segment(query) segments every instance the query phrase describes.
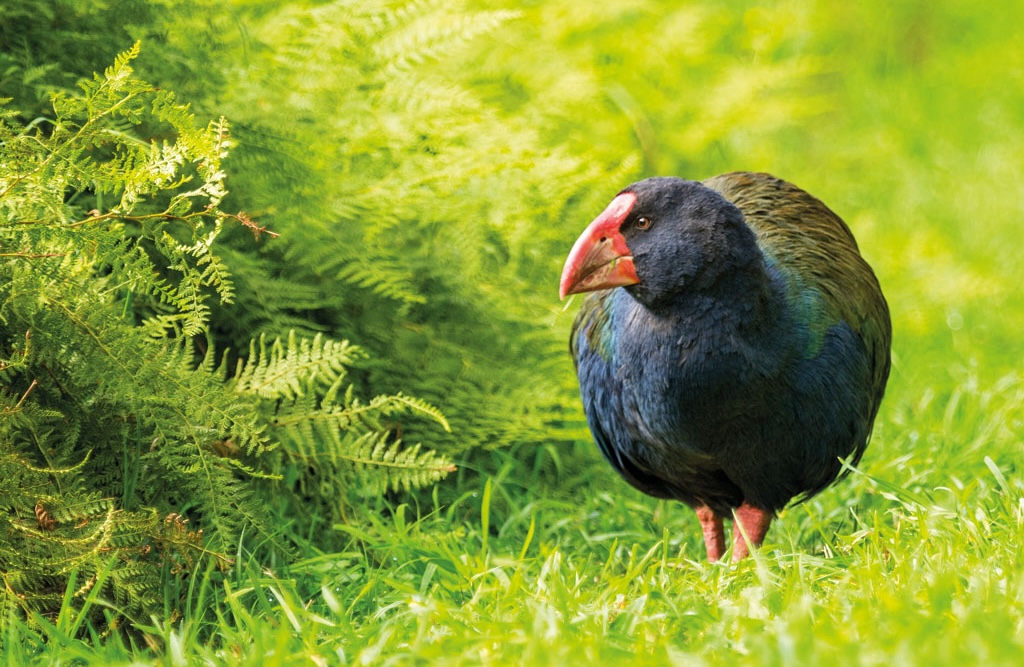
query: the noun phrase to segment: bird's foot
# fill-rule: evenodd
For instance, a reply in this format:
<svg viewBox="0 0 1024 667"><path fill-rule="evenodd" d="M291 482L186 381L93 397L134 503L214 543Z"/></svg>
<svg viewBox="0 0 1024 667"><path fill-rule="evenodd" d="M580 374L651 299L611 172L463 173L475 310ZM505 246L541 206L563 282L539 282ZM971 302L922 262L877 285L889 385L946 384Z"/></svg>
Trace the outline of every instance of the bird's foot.
<svg viewBox="0 0 1024 667"><path fill-rule="evenodd" d="M721 559L725 550L725 536L722 518L716 514L707 506L696 507L696 513L701 525L708 559L713 562Z"/></svg>
<svg viewBox="0 0 1024 667"><path fill-rule="evenodd" d="M745 502L734 510L733 562L737 562L749 555L750 547L759 547L762 543L768 530L774 515L773 511L755 507Z"/></svg>

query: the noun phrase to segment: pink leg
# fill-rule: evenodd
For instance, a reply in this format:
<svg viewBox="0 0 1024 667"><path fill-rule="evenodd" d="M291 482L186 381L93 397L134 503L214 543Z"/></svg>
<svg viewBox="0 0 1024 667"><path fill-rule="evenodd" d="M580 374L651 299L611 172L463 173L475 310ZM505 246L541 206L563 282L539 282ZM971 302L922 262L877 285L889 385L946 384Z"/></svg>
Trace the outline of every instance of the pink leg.
<svg viewBox="0 0 1024 667"><path fill-rule="evenodd" d="M737 562L748 555L751 547L759 547L762 543L774 516L773 511L755 507L745 502L733 511L734 513L733 562ZM749 541L744 538L744 532Z"/></svg>
<svg viewBox="0 0 1024 667"><path fill-rule="evenodd" d="M706 506L701 506L696 509L697 516L701 524L708 560L713 562L720 560L725 550L725 538L723 524L723 519Z"/></svg>

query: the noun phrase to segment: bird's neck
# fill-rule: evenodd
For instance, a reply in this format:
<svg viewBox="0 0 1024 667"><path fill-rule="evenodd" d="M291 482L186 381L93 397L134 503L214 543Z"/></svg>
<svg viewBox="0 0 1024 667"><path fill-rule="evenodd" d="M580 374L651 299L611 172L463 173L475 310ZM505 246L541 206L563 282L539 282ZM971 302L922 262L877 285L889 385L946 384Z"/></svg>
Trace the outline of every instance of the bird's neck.
<svg viewBox="0 0 1024 667"><path fill-rule="evenodd" d="M777 277L768 267L764 256L756 244L743 244L706 265L704 270L684 283L680 288L659 301L652 302L637 294L633 294L641 308L654 320L662 321L667 326L685 322L687 330L698 331L704 327L734 331L761 329L772 326L781 314L778 310L784 299L780 298L784 289Z"/></svg>
<svg viewBox="0 0 1024 667"><path fill-rule="evenodd" d="M725 274L702 290L682 291L667 307L654 311L622 291L612 318L614 353L620 372L658 378L663 385L678 387L695 406L703 405L707 396L725 396L748 384L752 375L765 378L778 376L780 365L791 353L794 344L785 324L787 319L784 285L781 277L767 268L762 260L759 265Z"/></svg>

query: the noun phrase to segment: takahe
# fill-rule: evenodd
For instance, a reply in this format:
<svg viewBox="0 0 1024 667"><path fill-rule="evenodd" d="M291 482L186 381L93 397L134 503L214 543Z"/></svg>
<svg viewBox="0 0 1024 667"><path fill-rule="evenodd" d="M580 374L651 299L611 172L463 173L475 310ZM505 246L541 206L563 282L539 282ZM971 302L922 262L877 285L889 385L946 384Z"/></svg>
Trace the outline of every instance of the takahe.
<svg viewBox="0 0 1024 667"><path fill-rule="evenodd" d="M651 496L680 500L697 510L709 560L719 560L725 550L723 518L734 519L733 561L741 559L762 542L775 513L795 497L809 498L837 479L844 458L855 464L864 452L890 369L891 326L887 304L846 223L820 201L792 184L766 174L730 173L699 182L665 177L642 180L624 189L578 238L566 261L560 283L560 296L589 291L575 320L570 341L588 424L602 453L627 482Z"/></svg>

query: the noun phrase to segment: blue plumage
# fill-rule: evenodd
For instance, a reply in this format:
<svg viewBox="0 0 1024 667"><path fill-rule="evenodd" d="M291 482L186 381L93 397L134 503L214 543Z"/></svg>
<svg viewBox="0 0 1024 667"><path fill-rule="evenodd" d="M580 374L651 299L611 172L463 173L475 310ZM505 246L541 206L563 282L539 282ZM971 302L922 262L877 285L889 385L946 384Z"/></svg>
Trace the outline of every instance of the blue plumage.
<svg viewBox="0 0 1024 667"><path fill-rule="evenodd" d="M652 496L677 499L699 510L710 558L719 558L723 547L721 519L736 516L753 544L760 542L774 513L795 497L811 496L832 482L841 470L840 458L860 459L888 376L890 331L888 311L877 282L844 223L822 203L794 186L764 174L729 174L701 183L672 179L649 179L627 187L581 237L567 261L562 292L590 291L575 321L571 343L587 419L602 454L629 483ZM734 558L746 553L746 542L736 545Z"/></svg>

